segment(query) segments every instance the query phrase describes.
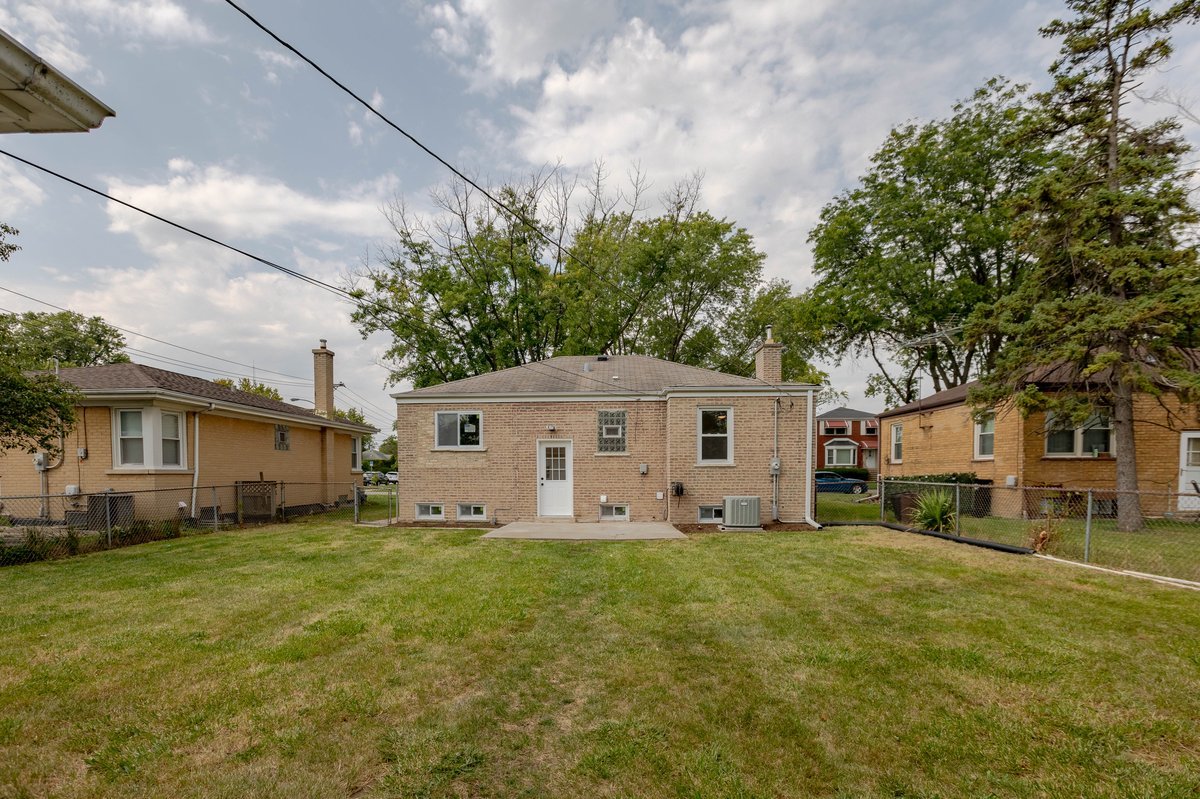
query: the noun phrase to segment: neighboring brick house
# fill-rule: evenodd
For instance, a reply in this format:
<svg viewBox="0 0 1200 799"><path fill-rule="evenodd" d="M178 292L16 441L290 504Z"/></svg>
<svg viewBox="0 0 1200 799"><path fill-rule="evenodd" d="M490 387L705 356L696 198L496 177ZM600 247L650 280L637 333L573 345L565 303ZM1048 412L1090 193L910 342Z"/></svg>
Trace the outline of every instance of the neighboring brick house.
<svg viewBox="0 0 1200 799"><path fill-rule="evenodd" d="M333 352L322 343L313 351L316 411L217 385L209 380L133 363L61 369L58 378L75 386L82 396L74 429L64 437L61 456L34 455L18 450L0 451L0 497L55 495L222 485L243 481L284 481L327 484L311 494L315 502L328 502L349 492L350 483L361 483L361 441L373 428L327 417L333 407Z"/></svg>
<svg viewBox="0 0 1200 799"><path fill-rule="evenodd" d="M1110 489L1115 487L1115 463L1109 419L1095 416L1079 428L1061 428L1042 412L1023 417L1014 408L1001 408L977 422L965 401L972 382L879 414L885 450L882 474L888 478L951 472L973 472L997 485ZM1139 489L1146 492L1197 492L1192 481L1200 481L1200 413L1195 406L1185 406L1170 397L1159 399L1143 393L1135 399L1135 425Z"/></svg>
<svg viewBox="0 0 1200 799"><path fill-rule="evenodd" d="M876 414L842 407L817 415L817 457L818 469L853 467L865 468L873 478L877 475L879 468L879 421Z"/></svg>
<svg viewBox="0 0 1200 799"><path fill-rule="evenodd" d="M814 454L811 446L816 386L780 383L782 346L768 337L756 353L756 380L636 355L564 356L439 385L396 394L400 521L503 522L550 517L596 520L669 521L682 524L719 523L725 496L760 496L760 520L812 523Z"/></svg>

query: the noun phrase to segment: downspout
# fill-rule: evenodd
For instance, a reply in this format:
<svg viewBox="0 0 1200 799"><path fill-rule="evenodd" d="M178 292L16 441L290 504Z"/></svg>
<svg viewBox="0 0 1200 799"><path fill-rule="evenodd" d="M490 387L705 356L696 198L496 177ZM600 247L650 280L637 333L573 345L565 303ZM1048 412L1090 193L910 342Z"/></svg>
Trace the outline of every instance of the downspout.
<svg viewBox="0 0 1200 799"><path fill-rule="evenodd" d="M806 522L816 529L823 527L812 516L813 507L812 496L814 488L814 478L813 471L814 467L815 415L815 389L810 389L808 395L808 418L806 434L806 461L807 465L806 474L805 506L804 517Z"/></svg>
<svg viewBox="0 0 1200 799"><path fill-rule="evenodd" d="M210 412L215 409L215 403L210 402L208 408L204 411L195 411L193 419L194 423L193 444L193 478L190 513L192 519L196 519L198 486L200 471L200 415L204 412Z"/></svg>
<svg viewBox="0 0 1200 799"><path fill-rule="evenodd" d="M39 469L40 477L40 518L49 519L49 471L61 467L65 461L65 430L60 429L58 453L58 463L49 464L43 463ZM57 380L59 376L59 360L54 358L54 373Z"/></svg>
<svg viewBox="0 0 1200 799"><path fill-rule="evenodd" d="M780 476L779 471L775 466L779 462L779 416L781 397L776 397L774 403L774 436L773 457L771 467L773 495L772 500L772 517L774 521L779 522L779 484Z"/></svg>

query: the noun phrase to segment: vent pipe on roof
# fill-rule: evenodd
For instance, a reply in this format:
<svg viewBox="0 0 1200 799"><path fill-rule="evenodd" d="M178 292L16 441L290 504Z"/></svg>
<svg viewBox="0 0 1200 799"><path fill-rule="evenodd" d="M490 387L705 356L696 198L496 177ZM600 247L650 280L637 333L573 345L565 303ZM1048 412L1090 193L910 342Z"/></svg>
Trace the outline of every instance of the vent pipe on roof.
<svg viewBox="0 0 1200 799"><path fill-rule="evenodd" d="M591 372L593 366L591 362L585 362L581 365L584 372Z"/></svg>
<svg viewBox="0 0 1200 799"><path fill-rule="evenodd" d="M597 356L596 360L600 362L604 362L609 360L609 356L606 354L602 354Z"/></svg>

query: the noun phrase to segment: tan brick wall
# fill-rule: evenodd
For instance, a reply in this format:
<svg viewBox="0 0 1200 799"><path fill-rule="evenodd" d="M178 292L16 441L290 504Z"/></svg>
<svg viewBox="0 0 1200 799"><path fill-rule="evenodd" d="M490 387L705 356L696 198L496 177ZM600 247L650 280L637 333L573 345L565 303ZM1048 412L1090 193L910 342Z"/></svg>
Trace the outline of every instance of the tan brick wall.
<svg viewBox="0 0 1200 799"><path fill-rule="evenodd" d="M287 452L274 449L274 422L237 418L202 412L200 416L201 441L199 481L201 485L227 485L240 480L275 480L316 482L361 483L361 474L350 474L350 434L334 433L334 449L329 471L325 471L320 430L290 424L291 448ZM78 485L83 493L108 490L128 491L191 486L195 460L194 411L185 413L187 469L175 471L114 470L113 466L112 407L89 407L80 409L78 425L66 438L62 465L47 472L50 494L62 494L67 485ZM28 452L0 451L0 497L40 494L40 479ZM77 454L79 448L87 448L87 458L81 461Z"/></svg>
<svg viewBox="0 0 1200 799"><path fill-rule="evenodd" d="M881 420L882 473L889 477L896 477L970 470L1003 486L1008 475L1016 475L1019 485L1060 485L1065 488L1112 488L1115 484L1115 459L1102 457L1063 458L1045 456L1044 414L1034 413L1024 420L1014 409L997 412L994 460L974 460L974 426L965 404ZM1200 417L1195 407L1185 407L1173 398L1164 398L1165 409L1156 399L1147 395L1138 397L1135 407L1135 430L1140 491L1174 491L1178 489L1180 435L1183 430L1200 430ZM892 424L904 425L903 464L890 463Z"/></svg>
<svg viewBox="0 0 1200 799"><path fill-rule="evenodd" d="M772 433L772 399L760 397L711 400L686 400L627 402L583 402L483 403L475 406L430 403L398 405L399 514L402 521L413 521L417 502L443 503L447 521L455 521L458 502L484 503L489 517L503 522L537 517L537 443L540 438L573 441L574 517L582 522L597 520L601 494L611 502L628 503L633 521L671 520L694 524L699 504L719 504L724 495L743 494L762 496L764 519L769 517L771 489L768 471ZM784 453L782 514L803 517L805 400L784 399L780 438ZM696 409L701 404L734 408L735 467L696 467ZM481 410L485 451L440 451L434 449L434 415L437 410ZM597 411L604 409L627 410L627 455L597 454ZM681 498L670 497L670 482L683 481L687 493ZM640 463L649 467L646 476L639 473ZM673 454L668 467L668 437Z"/></svg>

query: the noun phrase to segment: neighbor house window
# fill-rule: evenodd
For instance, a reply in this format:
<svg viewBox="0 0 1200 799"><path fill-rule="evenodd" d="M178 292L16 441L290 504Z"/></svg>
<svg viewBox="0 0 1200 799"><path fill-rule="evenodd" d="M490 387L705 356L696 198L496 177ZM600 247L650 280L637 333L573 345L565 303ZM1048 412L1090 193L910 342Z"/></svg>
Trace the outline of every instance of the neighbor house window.
<svg viewBox="0 0 1200 799"><path fill-rule="evenodd" d="M274 437L275 449L279 451L286 451L290 450L290 430L289 426L276 423Z"/></svg>
<svg viewBox="0 0 1200 799"><path fill-rule="evenodd" d="M436 449L447 449L479 448L482 446L481 415L480 411L442 411L436 413Z"/></svg>
<svg viewBox="0 0 1200 799"><path fill-rule="evenodd" d="M1092 457L1104 454L1111 454L1111 424L1108 416L1099 414L1090 416L1081 427L1073 428L1058 423L1053 413L1049 413L1046 420L1046 455L1053 457Z"/></svg>
<svg viewBox="0 0 1200 799"><path fill-rule="evenodd" d="M458 503L457 508L457 519L462 520L485 520L487 516L486 511L486 505L482 504L466 503Z"/></svg>
<svg viewBox="0 0 1200 799"><path fill-rule="evenodd" d="M703 464L733 463L732 437L733 421L731 408L698 408L698 461Z"/></svg>
<svg viewBox="0 0 1200 799"><path fill-rule="evenodd" d="M444 511L444 505L440 503L417 503L415 511L415 518L418 520L444 520L445 516Z"/></svg>
<svg viewBox="0 0 1200 799"><path fill-rule="evenodd" d="M894 423L891 427L891 459L893 463L901 463L903 454L903 425Z"/></svg>
<svg viewBox="0 0 1200 799"><path fill-rule="evenodd" d="M826 466L857 466L857 447L826 447L825 460Z"/></svg>
<svg viewBox="0 0 1200 799"><path fill-rule="evenodd" d="M864 435L873 436L878 436L878 422L874 420L864 420L862 423L862 430Z"/></svg>
<svg viewBox="0 0 1200 799"><path fill-rule="evenodd" d="M846 435L849 433L848 422L843 420L830 420L823 422L823 434L828 435Z"/></svg>
<svg viewBox="0 0 1200 799"><path fill-rule="evenodd" d="M161 461L163 466L172 466L179 467L183 465L182 458L182 418L180 414L172 413L161 413Z"/></svg>
<svg viewBox="0 0 1200 799"><path fill-rule="evenodd" d="M142 410L119 410L118 414L119 418L119 465L123 466L140 465L145 465L143 429L143 415Z"/></svg>
<svg viewBox="0 0 1200 799"><path fill-rule="evenodd" d="M361 438L357 436L351 436L351 471L357 471L361 469Z"/></svg>
<svg viewBox="0 0 1200 799"><path fill-rule="evenodd" d="M719 523L723 521L723 505L700 505L698 511L698 519L699 523Z"/></svg>
<svg viewBox="0 0 1200 799"><path fill-rule="evenodd" d="M989 413L975 424L975 459L992 459L994 455L995 417L994 413Z"/></svg>
<svg viewBox="0 0 1200 799"><path fill-rule="evenodd" d="M625 453L627 444L626 429L627 413L623 410L599 410L598 415L598 443L597 452L602 453Z"/></svg>
<svg viewBox="0 0 1200 799"><path fill-rule="evenodd" d="M628 505L619 503L613 504L602 504L600 507L600 521L629 521L629 510Z"/></svg>

